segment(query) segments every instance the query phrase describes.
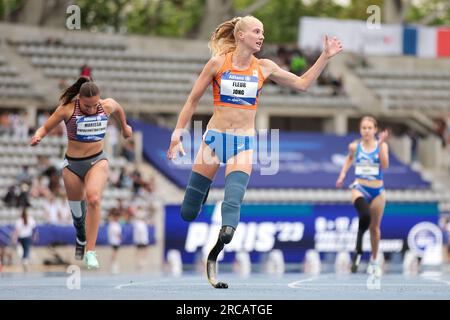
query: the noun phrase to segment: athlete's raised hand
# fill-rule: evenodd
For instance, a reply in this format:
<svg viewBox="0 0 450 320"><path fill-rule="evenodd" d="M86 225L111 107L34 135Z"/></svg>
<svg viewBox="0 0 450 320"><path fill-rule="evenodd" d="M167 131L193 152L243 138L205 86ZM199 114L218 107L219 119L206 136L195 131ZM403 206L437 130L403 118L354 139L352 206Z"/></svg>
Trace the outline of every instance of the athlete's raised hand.
<svg viewBox="0 0 450 320"><path fill-rule="evenodd" d="M167 157L169 160L173 160L177 158L178 154L181 153L183 157L186 154L183 147L181 140L172 140L170 144L169 148L167 152Z"/></svg>
<svg viewBox="0 0 450 320"><path fill-rule="evenodd" d="M345 177L345 175L341 174L340 174L336 182L336 188L342 188L344 183Z"/></svg>
<svg viewBox="0 0 450 320"><path fill-rule="evenodd" d="M30 145L31 146L35 146L39 144L41 142L42 138L40 136L36 135L35 135L31 138Z"/></svg>
<svg viewBox="0 0 450 320"><path fill-rule="evenodd" d="M330 38L328 38L328 35L325 35L324 40L324 51L328 58L330 58L339 53L343 50L341 42L336 37Z"/></svg>
<svg viewBox="0 0 450 320"><path fill-rule="evenodd" d="M125 125L127 126L123 128L122 133L123 138L125 138L126 139L131 137L133 133L132 127L128 125Z"/></svg>
<svg viewBox="0 0 450 320"><path fill-rule="evenodd" d="M381 145L384 141L385 143L389 137L390 133L389 135L389 130L386 129L381 132L380 131L379 138L379 142Z"/></svg>

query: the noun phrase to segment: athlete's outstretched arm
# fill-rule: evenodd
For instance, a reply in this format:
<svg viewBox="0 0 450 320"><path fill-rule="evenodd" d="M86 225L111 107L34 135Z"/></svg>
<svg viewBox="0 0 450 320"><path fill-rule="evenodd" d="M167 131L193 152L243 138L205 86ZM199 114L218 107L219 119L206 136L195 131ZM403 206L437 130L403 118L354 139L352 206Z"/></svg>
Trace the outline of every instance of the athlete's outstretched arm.
<svg viewBox="0 0 450 320"><path fill-rule="evenodd" d="M346 158L337 181L336 182L336 186L337 188L341 188L345 179L346 175L352 164L354 159L354 155L356 150L356 144L354 143L350 143L348 150L349 148L348 154Z"/></svg>
<svg viewBox="0 0 450 320"><path fill-rule="evenodd" d="M312 67L306 71L302 76L298 76L281 68L273 61L266 59L261 59L260 62L262 67L268 70L268 78L281 85L286 86L301 91L305 91L315 82L326 66L330 58L342 51L342 46L339 40L335 38L330 39L325 35L324 44L324 50Z"/></svg>
<svg viewBox="0 0 450 320"><path fill-rule="evenodd" d="M383 169L387 169L389 166L389 150L388 145L385 141L387 140L389 136L389 132L388 130L384 130L384 131L380 133L379 138L380 149L379 153L379 157L381 166Z"/></svg>
<svg viewBox="0 0 450 320"><path fill-rule="evenodd" d="M387 143L382 143L380 147L380 153L379 155L381 167L384 169L388 169L389 167L389 160L388 151L388 147Z"/></svg>
<svg viewBox="0 0 450 320"><path fill-rule="evenodd" d="M64 120L66 115L67 111L66 107L61 105L62 106L59 106L47 120L42 127L38 128L31 140L30 145L33 146L39 144L42 139L57 126L60 122Z"/></svg>
<svg viewBox="0 0 450 320"><path fill-rule="evenodd" d="M217 72L219 68L220 57L213 57L207 62L198 78L195 83L188 98L181 111L174 131L171 138L171 142L166 156L170 159L175 159L178 151L175 147L179 145L181 141L180 138L183 130L191 119L197 107L199 101L202 96L207 88L210 84L214 76Z"/></svg>
<svg viewBox="0 0 450 320"><path fill-rule="evenodd" d="M110 114L114 117L120 126L122 130L122 134L125 139L126 139L132 136L132 130L131 126L128 125L126 121L126 115L123 108L118 102L111 98L108 98L109 105L111 106Z"/></svg>

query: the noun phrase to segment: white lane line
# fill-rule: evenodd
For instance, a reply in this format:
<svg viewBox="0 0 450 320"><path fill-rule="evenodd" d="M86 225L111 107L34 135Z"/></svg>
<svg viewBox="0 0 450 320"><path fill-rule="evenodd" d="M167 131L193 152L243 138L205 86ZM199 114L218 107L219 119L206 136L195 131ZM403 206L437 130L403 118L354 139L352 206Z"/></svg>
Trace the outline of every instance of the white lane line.
<svg viewBox="0 0 450 320"><path fill-rule="evenodd" d="M333 283L328 284L320 283L316 283L312 284L306 284L301 286L301 287L305 288L324 287L365 287L368 285L365 283ZM436 287L436 285L430 284L417 283L417 284L413 283L409 284L402 283L402 284L383 283L381 282L380 286L385 287L403 287L407 288L422 287ZM300 286L299 285L295 285L293 282L294 286L288 285L292 288L300 288Z"/></svg>
<svg viewBox="0 0 450 320"><path fill-rule="evenodd" d="M442 272L434 272L431 271L427 272L423 272L420 276L422 279L435 281L436 282L443 283L447 285L450 285L450 281L445 280L444 281Z"/></svg>
<svg viewBox="0 0 450 320"><path fill-rule="evenodd" d="M145 281L141 282L130 282L126 284L123 284L115 286L114 289L121 290L122 288L136 285L148 283L150 283L153 281Z"/></svg>
<svg viewBox="0 0 450 320"><path fill-rule="evenodd" d="M306 279L295 281L288 284L288 287L295 289L299 288L302 283L305 283L313 281L321 277L319 276L314 276Z"/></svg>
<svg viewBox="0 0 450 320"><path fill-rule="evenodd" d="M288 287L295 289L301 288L324 287L367 287L367 282L361 283L357 282L353 283L341 283L337 282L331 283L318 282L310 283L320 278L323 281L324 277L317 276L313 276L308 278L292 282L288 284ZM388 279L380 278L380 285L383 287L402 287L406 288L423 287L431 287L436 286L430 283L429 284L421 282L422 283L387 283ZM450 281L443 280L443 279L427 277L423 277L424 280L432 280L439 283L443 284L450 285Z"/></svg>
<svg viewBox="0 0 450 320"><path fill-rule="evenodd" d="M190 286L188 287L197 286L212 286L208 283L185 283L179 282L181 283L175 283L171 282L171 283L166 282L164 283L158 282L152 281L132 282L115 286L114 289L120 290L125 287L147 284L151 284L154 286L178 287L185 286Z"/></svg>
<svg viewBox="0 0 450 320"><path fill-rule="evenodd" d="M121 290L122 288L139 285L147 284L151 284L155 286L177 287L186 286L190 287L195 286L212 286L208 283L182 283L184 282L176 283L160 283L152 281L144 281L142 282L132 282L125 284L121 284L114 287L114 289ZM251 287L256 287L260 286L262 287L285 286L285 284L281 283L275 283L270 282L266 283L238 283L232 284L234 288Z"/></svg>
<svg viewBox="0 0 450 320"><path fill-rule="evenodd" d="M436 282L443 283L447 285L450 285L450 281L442 280L444 279L434 278L428 277L424 277L424 279L431 280Z"/></svg>

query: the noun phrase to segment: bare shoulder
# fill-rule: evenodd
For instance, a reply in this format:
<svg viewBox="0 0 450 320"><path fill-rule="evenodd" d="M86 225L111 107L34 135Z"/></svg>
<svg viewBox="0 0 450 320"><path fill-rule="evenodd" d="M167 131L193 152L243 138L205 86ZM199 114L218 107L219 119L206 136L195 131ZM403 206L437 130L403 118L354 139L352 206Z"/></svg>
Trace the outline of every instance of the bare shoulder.
<svg viewBox="0 0 450 320"><path fill-rule="evenodd" d="M223 65L225 61L225 55L218 55L211 57L206 66L209 66L213 72L218 72L219 70Z"/></svg>
<svg viewBox="0 0 450 320"><path fill-rule="evenodd" d="M260 65L260 66L265 67L272 67L272 68L277 66L277 64L273 61L269 59L258 59L258 61Z"/></svg>
<svg viewBox="0 0 450 320"><path fill-rule="evenodd" d="M100 103L101 101L102 106L107 106L107 107L115 105L117 102L113 98L109 97L108 98L102 99L101 99Z"/></svg>
<svg viewBox="0 0 450 320"><path fill-rule="evenodd" d="M271 72L277 68L278 66L275 62L269 59L258 59L258 62L261 67L266 70Z"/></svg>
<svg viewBox="0 0 450 320"><path fill-rule="evenodd" d="M108 97L109 98L102 99L100 102L104 110L109 114L114 112L117 107L118 104L117 101L112 98Z"/></svg>
<svg viewBox="0 0 450 320"><path fill-rule="evenodd" d="M350 143L348 149L349 147L349 152L350 150L353 154L355 152L357 148L358 140L356 140Z"/></svg>
<svg viewBox="0 0 450 320"><path fill-rule="evenodd" d="M218 64L222 65L225 60L225 55L223 54L221 55L217 55L210 58L209 62L211 62L213 64Z"/></svg>
<svg viewBox="0 0 450 320"><path fill-rule="evenodd" d="M261 68L265 78L267 78L271 76L279 67L275 62L269 59L258 59L258 62Z"/></svg>
<svg viewBox="0 0 450 320"><path fill-rule="evenodd" d="M104 98L106 99L101 99L100 102L105 104L109 104L116 103L116 102L117 101L112 98Z"/></svg>
<svg viewBox="0 0 450 320"><path fill-rule="evenodd" d="M72 101L68 103L63 105L63 104L60 105L56 108L55 113L57 113L59 116L64 118L65 119L69 119L72 115L74 111L75 107L75 103Z"/></svg>

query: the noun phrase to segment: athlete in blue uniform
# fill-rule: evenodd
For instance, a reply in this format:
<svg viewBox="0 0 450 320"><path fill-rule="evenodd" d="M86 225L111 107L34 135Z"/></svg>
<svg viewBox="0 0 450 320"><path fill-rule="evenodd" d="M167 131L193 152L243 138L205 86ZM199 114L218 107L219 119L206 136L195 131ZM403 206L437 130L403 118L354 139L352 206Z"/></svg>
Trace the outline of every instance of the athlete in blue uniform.
<svg viewBox="0 0 450 320"><path fill-rule="evenodd" d="M364 233L368 228L370 231L372 252L368 272L377 276L382 274L381 268L377 262L377 256L380 238L380 225L386 202L383 178L383 170L388 168L389 164L388 146L385 142L389 135L386 130L380 133L378 141L376 135L378 128L377 122L373 117L365 116L360 123L360 127L361 139L353 142L349 146L349 152L338 179L336 183L336 187L342 187L347 172L353 163L355 166L355 171L356 181L351 185L352 191L352 202L358 212L359 218L359 224L355 254L353 258L352 272L356 273L362 254L362 241Z"/></svg>

